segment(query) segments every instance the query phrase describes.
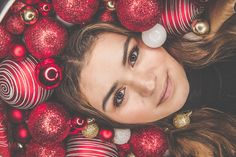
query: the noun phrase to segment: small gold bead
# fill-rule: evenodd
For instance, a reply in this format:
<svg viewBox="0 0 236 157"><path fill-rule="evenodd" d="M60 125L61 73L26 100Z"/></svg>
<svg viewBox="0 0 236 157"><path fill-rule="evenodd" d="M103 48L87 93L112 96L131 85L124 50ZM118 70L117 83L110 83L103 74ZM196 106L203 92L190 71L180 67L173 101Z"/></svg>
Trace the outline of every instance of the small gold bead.
<svg viewBox="0 0 236 157"><path fill-rule="evenodd" d="M209 24L206 20L201 19L197 19L193 21L191 27L193 32L198 35L205 35L209 33L210 29Z"/></svg>
<svg viewBox="0 0 236 157"><path fill-rule="evenodd" d="M192 111L189 112L180 114L177 114L173 119L173 125L177 128L181 128L186 126L190 124L190 117L192 113Z"/></svg>
<svg viewBox="0 0 236 157"><path fill-rule="evenodd" d="M93 124L88 124L82 131L83 136L89 138L93 138L97 136L99 131L99 128L97 124L95 123L91 123Z"/></svg>
<svg viewBox="0 0 236 157"><path fill-rule="evenodd" d="M114 11L115 9L115 1L113 0L110 0L106 1L106 8L111 11Z"/></svg>

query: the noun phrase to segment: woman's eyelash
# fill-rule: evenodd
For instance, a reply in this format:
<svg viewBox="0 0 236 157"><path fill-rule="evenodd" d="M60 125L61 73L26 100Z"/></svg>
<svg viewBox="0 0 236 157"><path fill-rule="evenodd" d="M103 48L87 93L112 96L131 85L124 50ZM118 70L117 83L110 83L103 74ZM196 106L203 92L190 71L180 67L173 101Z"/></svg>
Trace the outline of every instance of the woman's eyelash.
<svg viewBox="0 0 236 157"><path fill-rule="evenodd" d="M125 95L126 87L124 87L122 88L117 90L114 96L113 103L115 107L119 107L122 103L124 99Z"/></svg>
<svg viewBox="0 0 236 157"><path fill-rule="evenodd" d="M133 67L135 64L138 58L139 53L139 49L138 46L135 46L131 51L129 54L128 59L129 64Z"/></svg>

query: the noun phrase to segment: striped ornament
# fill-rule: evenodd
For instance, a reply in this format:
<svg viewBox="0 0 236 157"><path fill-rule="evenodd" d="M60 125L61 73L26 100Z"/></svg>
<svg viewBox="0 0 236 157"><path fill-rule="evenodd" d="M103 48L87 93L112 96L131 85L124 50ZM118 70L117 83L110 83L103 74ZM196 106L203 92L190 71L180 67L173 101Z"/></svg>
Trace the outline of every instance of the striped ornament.
<svg viewBox="0 0 236 157"><path fill-rule="evenodd" d="M38 104L44 101L52 94L52 90L47 90L42 88L36 81L35 76L35 72L34 72L36 65L38 62L36 59L31 56L28 56L30 57L26 57L23 61L18 62L13 60L7 59L0 63L0 98L4 101L10 105L19 109L30 109L34 107Z"/></svg>
<svg viewBox="0 0 236 157"><path fill-rule="evenodd" d="M118 157L118 154L116 146L112 143L102 141L101 139L95 138L87 138L82 135L83 134L78 134L69 137L66 144L66 157Z"/></svg>
<svg viewBox="0 0 236 157"><path fill-rule="evenodd" d="M163 3L163 9L161 15L161 20L160 22L165 28L169 35L182 35L190 31L191 29L191 25L192 21L198 17L204 10L204 7L196 2L194 4L194 0L164 0Z"/></svg>

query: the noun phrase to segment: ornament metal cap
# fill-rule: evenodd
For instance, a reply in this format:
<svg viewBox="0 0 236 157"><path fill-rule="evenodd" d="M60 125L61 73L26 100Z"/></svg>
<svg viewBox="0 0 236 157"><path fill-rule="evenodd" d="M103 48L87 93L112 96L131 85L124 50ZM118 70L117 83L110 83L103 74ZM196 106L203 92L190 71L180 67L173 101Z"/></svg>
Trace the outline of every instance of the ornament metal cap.
<svg viewBox="0 0 236 157"><path fill-rule="evenodd" d="M191 114L192 116L192 111L186 111L188 112L181 113L176 115L173 119L173 125L177 128L181 128L186 126L190 124L191 120L190 119Z"/></svg>

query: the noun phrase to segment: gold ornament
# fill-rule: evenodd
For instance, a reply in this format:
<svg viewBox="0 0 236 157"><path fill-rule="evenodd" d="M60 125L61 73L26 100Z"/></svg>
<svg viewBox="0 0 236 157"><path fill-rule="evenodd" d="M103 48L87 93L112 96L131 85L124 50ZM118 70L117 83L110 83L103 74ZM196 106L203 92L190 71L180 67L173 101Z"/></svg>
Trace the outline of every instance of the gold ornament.
<svg viewBox="0 0 236 157"><path fill-rule="evenodd" d="M126 156L129 157L134 157L136 156L132 153L130 153Z"/></svg>
<svg viewBox="0 0 236 157"><path fill-rule="evenodd" d="M104 0L106 7L108 10L113 11L115 10L115 1L113 0Z"/></svg>
<svg viewBox="0 0 236 157"><path fill-rule="evenodd" d="M23 20L26 24L30 24L31 25L37 22L38 18L38 13L37 9L36 9L31 6L28 6L24 7L21 11L21 13L20 13Z"/></svg>
<svg viewBox="0 0 236 157"><path fill-rule="evenodd" d="M95 118L87 118L87 124L91 124L95 123Z"/></svg>
<svg viewBox="0 0 236 157"><path fill-rule="evenodd" d="M195 20L193 21L191 26L192 28L192 30L195 34L200 35L204 35L208 34L210 30L209 24L206 20L200 19Z"/></svg>
<svg viewBox="0 0 236 157"><path fill-rule="evenodd" d="M97 136L99 131L99 128L97 124L95 123L91 123L93 124L88 124L82 131L83 136L89 138L93 138Z"/></svg>
<svg viewBox="0 0 236 157"><path fill-rule="evenodd" d="M176 128L181 128L186 126L190 124L190 117L192 113L192 111L190 111L185 113L179 114L177 114L173 119L173 123Z"/></svg>

